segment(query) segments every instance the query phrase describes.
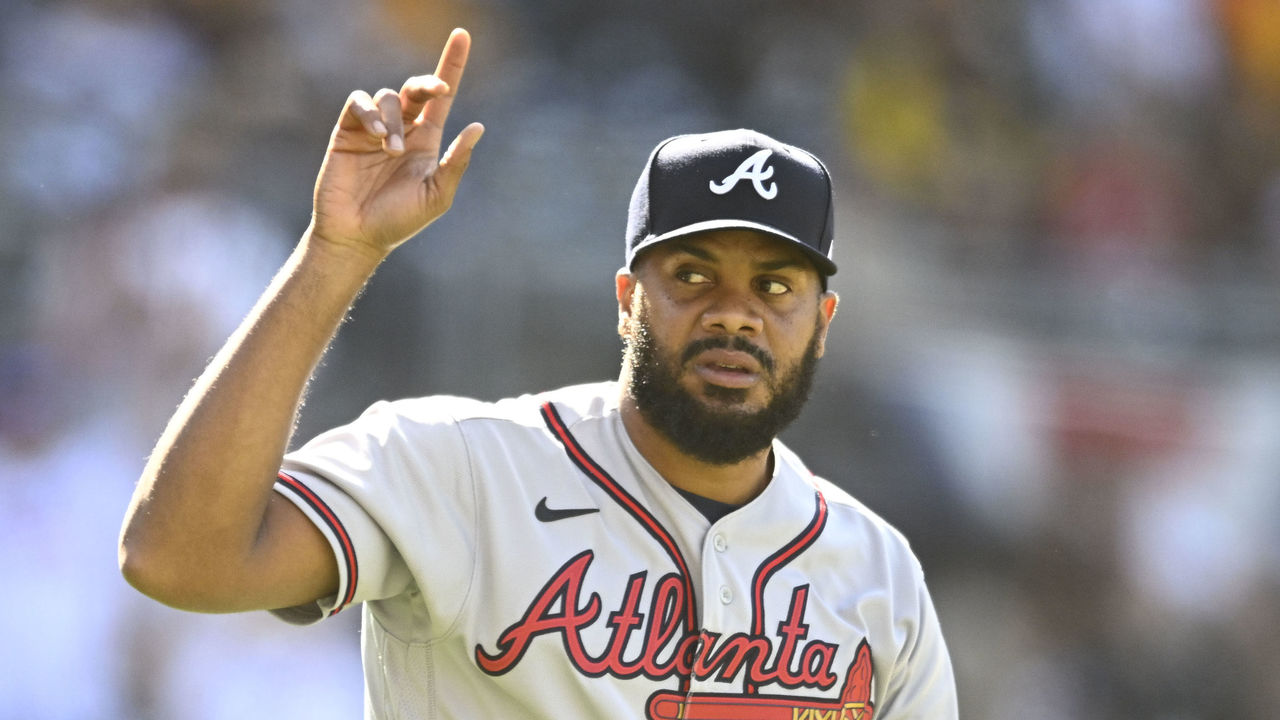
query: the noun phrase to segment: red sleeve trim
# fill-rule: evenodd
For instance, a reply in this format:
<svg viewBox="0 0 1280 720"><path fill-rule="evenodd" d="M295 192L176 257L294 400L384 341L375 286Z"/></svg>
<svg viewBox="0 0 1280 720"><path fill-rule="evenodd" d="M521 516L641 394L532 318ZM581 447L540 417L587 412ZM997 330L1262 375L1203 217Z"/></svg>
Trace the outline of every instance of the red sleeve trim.
<svg viewBox="0 0 1280 720"><path fill-rule="evenodd" d="M348 532L331 508L312 490L293 476L281 471L278 475L278 479L283 486L297 496L320 516L341 546L341 560L346 570L346 585L345 592L339 587L339 596L341 600L329 615L333 616L353 601L358 578L358 565L353 543Z"/></svg>

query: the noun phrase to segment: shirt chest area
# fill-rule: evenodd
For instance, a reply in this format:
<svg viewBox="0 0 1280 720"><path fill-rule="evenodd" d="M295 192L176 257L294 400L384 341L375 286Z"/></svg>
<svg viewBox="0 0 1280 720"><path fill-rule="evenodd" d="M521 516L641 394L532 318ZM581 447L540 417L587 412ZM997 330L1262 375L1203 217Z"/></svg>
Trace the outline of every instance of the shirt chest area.
<svg viewBox="0 0 1280 720"><path fill-rule="evenodd" d="M546 412L548 434L522 443L489 443L489 451L474 453L471 467L476 488L475 569L465 610L450 641L474 669L501 683L552 694L588 679L624 681L590 685L627 694L627 706L643 700L651 717L684 716L691 696L736 698L759 695L809 698L820 705L855 693L870 698L871 658L867 642L887 616L874 598L857 591L856 558L849 558L827 532L828 511L822 496L793 476L776 477L758 501L711 524L619 440L619 428L603 424L570 432ZM472 436L473 450L486 444Z"/></svg>
<svg viewBox="0 0 1280 720"><path fill-rule="evenodd" d="M636 507L589 486L585 492L534 492L522 498L523 513L496 520L513 539L482 552L462 644L479 670L496 678L524 676L532 667L544 674L625 680L648 697L652 692L729 694L838 695L877 616L875 604L863 604L839 572L838 552L822 540L822 517L816 497L805 514L773 525L730 517L710 526L696 515L677 494L655 499L641 490L629 494Z"/></svg>
<svg viewBox="0 0 1280 720"><path fill-rule="evenodd" d="M762 624L764 618L787 612L796 591L811 584L815 576L832 577L833 550L823 539L827 509L811 487L778 492L767 507L746 508L712 524L673 488L604 441L589 439L567 451L555 445L492 456L475 463L478 583L505 599L581 594L584 599L598 598L610 611L642 614L647 621L667 608L678 607L685 631L733 632Z"/></svg>
<svg viewBox="0 0 1280 720"><path fill-rule="evenodd" d="M852 597L803 561L776 570L763 563L770 557L735 558L728 540L713 531L706 542L711 552L687 553L677 559L622 546L594 543L580 537L575 545L545 547L543 558L533 559L538 543L530 543L508 573L501 566L479 571L467 628L481 670L500 675L532 655L552 658L564 655L582 674L658 678L689 674L697 679L746 680L747 670L755 681L795 686L830 684L826 672L847 643L865 638L872 620Z"/></svg>

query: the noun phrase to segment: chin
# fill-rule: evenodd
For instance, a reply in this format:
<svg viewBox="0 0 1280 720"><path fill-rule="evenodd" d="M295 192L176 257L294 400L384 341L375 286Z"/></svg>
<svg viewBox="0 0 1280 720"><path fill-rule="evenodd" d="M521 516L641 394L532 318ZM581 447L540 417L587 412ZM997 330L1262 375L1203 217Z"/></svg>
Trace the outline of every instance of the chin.
<svg viewBox="0 0 1280 720"><path fill-rule="evenodd" d="M760 393L753 392L757 388L732 388L710 384L704 384L695 396L700 398L705 404L714 409L723 410L731 410L744 413L753 413L764 409L768 404L767 399L758 399L751 397Z"/></svg>

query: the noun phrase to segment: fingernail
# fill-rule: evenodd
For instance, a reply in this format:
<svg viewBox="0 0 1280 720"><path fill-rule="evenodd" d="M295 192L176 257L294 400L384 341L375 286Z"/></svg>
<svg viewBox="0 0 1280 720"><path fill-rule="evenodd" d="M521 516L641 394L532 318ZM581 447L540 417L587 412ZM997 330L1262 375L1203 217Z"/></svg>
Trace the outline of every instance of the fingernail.
<svg viewBox="0 0 1280 720"><path fill-rule="evenodd" d="M384 123L380 121L375 121L371 127L372 131L375 135L382 136L386 135L387 129Z"/></svg>
<svg viewBox="0 0 1280 720"><path fill-rule="evenodd" d="M398 135L393 135L388 140L388 148L393 151L400 151L404 150L404 143L402 137Z"/></svg>

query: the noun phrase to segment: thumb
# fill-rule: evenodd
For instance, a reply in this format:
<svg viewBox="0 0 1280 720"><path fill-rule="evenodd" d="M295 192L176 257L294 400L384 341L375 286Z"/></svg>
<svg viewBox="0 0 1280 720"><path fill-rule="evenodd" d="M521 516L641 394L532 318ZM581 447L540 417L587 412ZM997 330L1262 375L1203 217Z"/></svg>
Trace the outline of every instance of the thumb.
<svg viewBox="0 0 1280 720"><path fill-rule="evenodd" d="M442 187L448 188L451 193L456 189L470 163L472 152L485 130L484 126L479 123L472 123L461 131L453 141L440 161L436 174L442 182Z"/></svg>

